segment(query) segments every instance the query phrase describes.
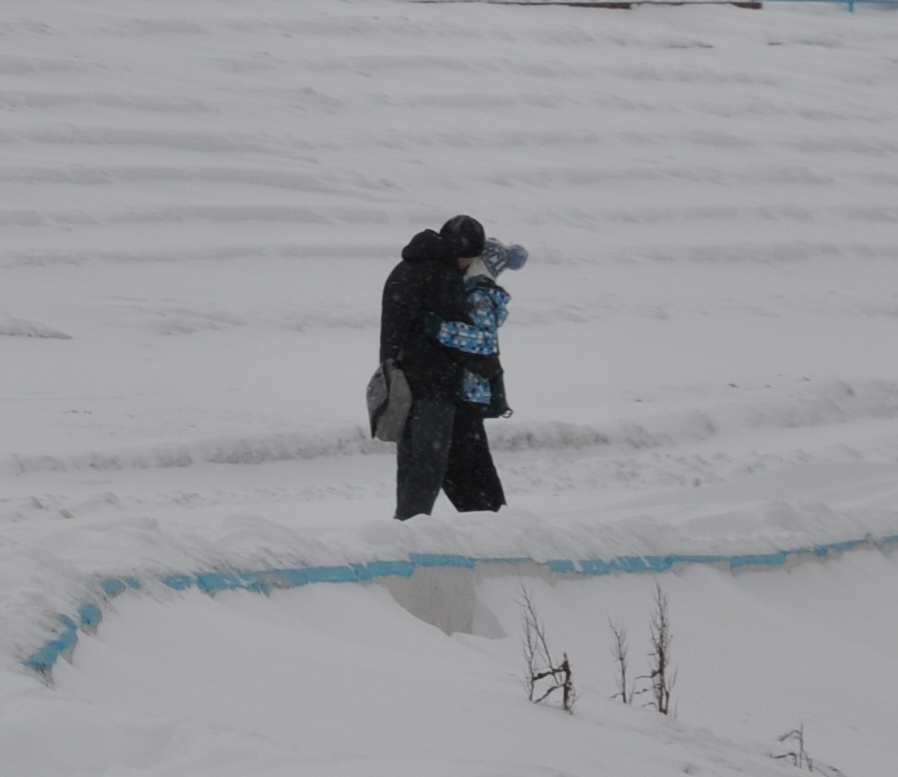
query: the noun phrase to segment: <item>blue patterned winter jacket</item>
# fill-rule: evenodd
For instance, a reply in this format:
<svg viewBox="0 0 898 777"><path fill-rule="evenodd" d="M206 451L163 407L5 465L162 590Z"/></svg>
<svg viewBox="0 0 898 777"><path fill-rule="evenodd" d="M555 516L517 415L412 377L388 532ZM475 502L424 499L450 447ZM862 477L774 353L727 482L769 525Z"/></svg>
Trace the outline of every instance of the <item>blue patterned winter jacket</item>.
<svg viewBox="0 0 898 777"><path fill-rule="evenodd" d="M498 353L498 329L507 319L507 305L512 297L487 276L479 275L464 280L469 311L473 325L452 321L444 321L436 338L444 345L469 353L484 355ZM480 404L489 404L491 397L489 380L465 369L463 379L463 399Z"/></svg>

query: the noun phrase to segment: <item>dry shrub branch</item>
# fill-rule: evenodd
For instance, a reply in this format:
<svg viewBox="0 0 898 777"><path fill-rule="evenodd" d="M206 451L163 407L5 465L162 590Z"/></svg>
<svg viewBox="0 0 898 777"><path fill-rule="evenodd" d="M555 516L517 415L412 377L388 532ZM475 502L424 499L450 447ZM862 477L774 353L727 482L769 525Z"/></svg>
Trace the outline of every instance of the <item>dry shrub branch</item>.
<svg viewBox="0 0 898 777"><path fill-rule="evenodd" d="M561 691L562 706L565 711L572 713L575 699L571 665L568 657L564 652L562 661L556 664L552 657L545 626L538 614L531 593L522 585L521 594L521 605L524 611L523 622L523 646L525 662L525 677L529 693L529 700L535 703L546 701L555 691Z"/></svg>
<svg viewBox="0 0 898 777"><path fill-rule="evenodd" d="M634 690L630 683L628 675L628 659L629 647L626 629L609 619L609 625L613 634L612 654L618 667L617 684L618 691L611 698L620 698L624 704L632 703Z"/></svg>
<svg viewBox="0 0 898 777"><path fill-rule="evenodd" d="M668 600L657 581L654 596L655 609L650 626L650 637L652 649L649 654L650 662L650 673L636 678L650 681L650 688L639 692L652 691L652 704L658 712L666 715L670 714L671 692L676 680L676 673L671 666L671 649L672 637L670 626Z"/></svg>

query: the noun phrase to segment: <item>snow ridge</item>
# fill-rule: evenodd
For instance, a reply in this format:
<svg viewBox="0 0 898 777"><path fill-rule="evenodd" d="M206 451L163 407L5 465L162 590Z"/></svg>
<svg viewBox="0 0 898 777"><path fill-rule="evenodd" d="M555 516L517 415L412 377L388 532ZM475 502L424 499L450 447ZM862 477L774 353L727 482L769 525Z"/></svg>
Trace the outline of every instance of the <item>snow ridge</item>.
<svg viewBox="0 0 898 777"><path fill-rule="evenodd" d="M557 578L602 576L614 574L663 573L685 565L709 565L736 570L751 568L780 567L812 559L822 559L861 548L872 548L885 552L898 543L898 534L876 539L867 537L773 552L729 555L717 554L680 554L615 557L607 560L593 558L579 560L553 559L541 563L526 557L480 558L451 554L410 553L407 559L372 561L335 566L279 568L257 570L209 571L190 574L171 574L160 577L155 582L174 591L184 591L193 587L209 595L231 590L243 590L267 595L274 589L291 588L316 583L362 583L393 577L412 578L419 569L462 569L488 576L492 570L499 570L499 574L520 574L522 568L540 567L544 576ZM153 583L146 584L134 576L102 578L98 583L104 599L81 602L76 615L57 614L57 631L53 637L23 659L22 664L52 682L53 666L60 657L70 657L77 644L79 631L92 631L98 628L103 618L103 607L112 599L130 591L152 590Z"/></svg>
<svg viewBox="0 0 898 777"><path fill-rule="evenodd" d="M824 382L799 384L783 389L771 389L760 396L754 391L746 400L738 396L738 386L733 386L734 399L702 408L688 408L666 413L637 413L632 419L612 421L605 425L561 421L499 422L489 424L491 447L498 452L553 451L579 451L587 449L612 449L619 452L634 452L679 446L749 431L811 429L898 417L898 385L887 380L852 384L837 379ZM394 446L371 439L367 429L359 424L276 434L251 434L175 443L159 443L116 449L66 454L8 454L0 469L17 475L86 470L109 471L181 468L201 463L255 465L270 462L297 461L354 455L377 455L392 452Z"/></svg>
<svg viewBox="0 0 898 777"><path fill-rule="evenodd" d="M0 336L59 339L66 340L72 338L68 334L45 324L16 318L0 312ZM2 216L0 216L0 222L2 222Z"/></svg>

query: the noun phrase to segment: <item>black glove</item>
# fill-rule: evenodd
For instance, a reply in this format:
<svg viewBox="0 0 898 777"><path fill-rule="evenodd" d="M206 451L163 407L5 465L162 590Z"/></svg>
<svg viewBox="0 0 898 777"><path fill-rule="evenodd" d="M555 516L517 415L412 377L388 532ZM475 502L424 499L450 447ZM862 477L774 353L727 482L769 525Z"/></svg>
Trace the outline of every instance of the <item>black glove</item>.
<svg viewBox="0 0 898 777"><path fill-rule="evenodd" d="M432 312L427 312L424 317L424 327L427 334L434 337L438 337L444 319Z"/></svg>

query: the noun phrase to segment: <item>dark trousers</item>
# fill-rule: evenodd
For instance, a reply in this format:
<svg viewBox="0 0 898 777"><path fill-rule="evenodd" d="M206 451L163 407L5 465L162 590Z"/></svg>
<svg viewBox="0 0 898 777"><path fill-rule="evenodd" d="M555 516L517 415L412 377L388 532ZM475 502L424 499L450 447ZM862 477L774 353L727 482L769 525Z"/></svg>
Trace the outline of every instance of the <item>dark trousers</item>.
<svg viewBox="0 0 898 777"><path fill-rule="evenodd" d="M492 458L481 411L475 404L464 402L457 409L453 429L449 460L442 486L445 494L459 512L478 511L497 511L506 503L503 488Z"/></svg>
<svg viewBox="0 0 898 777"><path fill-rule="evenodd" d="M431 514L447 469L456 409L456 403L432 399L418 399L413 402L402 437L397 445L397 509L394 517L402 521L419 514Z"/></svg>
<svg viewBox="0 0 898 777"><path fill-rule="evenodd" d="M403 435L397 446L397 508L394 517L402 521L419 514L431 514L441 487L456 508L462 512L481 510L497 511L505 502L503 490L490 453L481 415L477 408L466 403L459 404L431 399L418 399L412 405Z"/></svg>

